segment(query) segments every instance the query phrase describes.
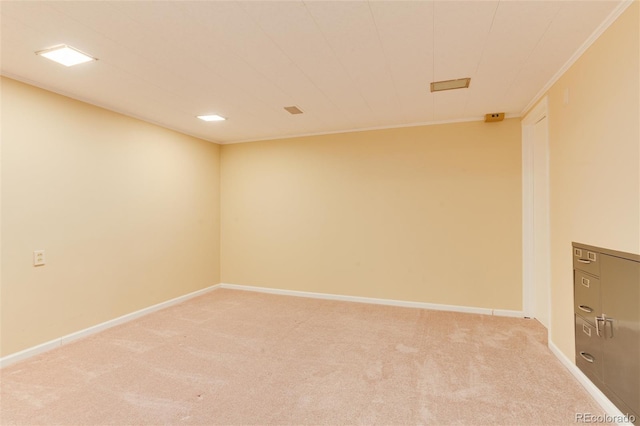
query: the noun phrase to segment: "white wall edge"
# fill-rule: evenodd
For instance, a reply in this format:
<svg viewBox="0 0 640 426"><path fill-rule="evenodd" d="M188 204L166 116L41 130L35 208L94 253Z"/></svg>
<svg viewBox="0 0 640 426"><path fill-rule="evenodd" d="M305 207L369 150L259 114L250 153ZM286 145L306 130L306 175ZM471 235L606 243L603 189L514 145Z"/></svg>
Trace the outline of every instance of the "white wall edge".
<svg viewBox="0 0 640 426"><path fill-rule="evenodd" d="M0 358L0 369L15 363L65 345L77 340L146 315L153 312L163 309L214 290L220 286L220 284L216 284L148 307L104 322L52 340L24 350Z"/></svg>
<svg viewBox="0 0 640 426"><path fill-rule="evenodd" d="M248 291L272 294L320 299L362 303L414 308L477 314L516 317L524 318L523 312L519 311L452 305L437 304L422 302L406 301L355 296L341 295L326 293L321 293L302 291L277 289L265 287L221 283L219 288Z"/></svg>
<svg viewBox="0 0 640 426"><path fill-rule="evenodd" d="M537 93L521 112L519 116L525 116L529 111L576 61L583 55L586 51L615 21L633 2L635 0L623 0L594 31L566 62Z"/></svg>
<svg viewBox="0 0 640 426"><path fill-rule="evenodd" d="M570 361L568 357L563 353L560 350L554 343L550 341L548 346L551 351L587 391L590 394L609 416L620 418L624 418L627 416L617 408L574 363ZM616 424L623 425L633 426L633 424L628 422L618 423ZM593 413L592 414L597 415L597 413Z"/></svg>

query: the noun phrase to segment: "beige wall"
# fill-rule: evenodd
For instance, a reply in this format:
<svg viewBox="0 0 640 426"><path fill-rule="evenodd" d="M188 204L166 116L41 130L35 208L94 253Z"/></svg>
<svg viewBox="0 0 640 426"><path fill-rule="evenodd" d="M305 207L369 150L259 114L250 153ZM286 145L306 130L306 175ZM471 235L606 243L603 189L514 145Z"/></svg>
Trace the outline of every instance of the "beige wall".
<svg viewBox="0 0 640 426"><path fill-rule="evenodd" d="M2 355L6 355L119 316L219 282L219 146L76 101L8 79L2 78L2 234L1 307ZM32 267L32 252L36 249L46 249L47 265Z"/></svg>
<svg viewBox="0 0 640 426"><path fill-rule="evenodd" d="M500 123L474 122L350 133L222 146L221 236L222 246L222 282L285 289L499 309L521 310L521 153L520 120L511 119Z"/></svg>
<svg viewBox="0 0 640 426"><path fill-rule="evenodd" d="M621 251L640 253L640 128L639 3L635 2L624 13L561 78L549 92L550 196L551 248L551 339L570 359L574 359L573 300L571 242L574 241ZM564 102L566 89L569 95L569 104Z"/></svg>

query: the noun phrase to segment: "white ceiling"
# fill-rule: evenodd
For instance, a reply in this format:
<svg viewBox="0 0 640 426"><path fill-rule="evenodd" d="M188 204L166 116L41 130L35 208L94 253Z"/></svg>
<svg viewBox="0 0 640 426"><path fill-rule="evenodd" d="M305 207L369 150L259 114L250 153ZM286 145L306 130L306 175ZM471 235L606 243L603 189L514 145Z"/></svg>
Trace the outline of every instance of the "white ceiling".
<svg viewBox="0 0 640 426"><path fill-rule="evenodd" d="M621 1L473 1L84 1L0 2L1 74L217 143L225 143L309 134L481 118L485 113L498 112L519 116L544 87L613 12L621 8ZM68 69L33 53L58 44L69 44L100 59ZM430 81L471 77L471 88L430 94ZM228 117L228 121L205 123L194 116L213 113ZM291 116L282 107L298 105L305 113Z"/></svg>

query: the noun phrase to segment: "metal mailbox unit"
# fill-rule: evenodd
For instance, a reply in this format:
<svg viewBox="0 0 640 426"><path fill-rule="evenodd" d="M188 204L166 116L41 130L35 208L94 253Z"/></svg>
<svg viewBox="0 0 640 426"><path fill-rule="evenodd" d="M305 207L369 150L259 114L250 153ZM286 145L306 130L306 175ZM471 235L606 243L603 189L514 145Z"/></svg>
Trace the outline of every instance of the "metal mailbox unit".
<svg viewBox="0 0 640 426"><path fill-rule="evenodd" d="M636 425L640 416L640 255L625 253L573 242L573 251L576 364L585 374L624 414L634 415Z"/></svg>

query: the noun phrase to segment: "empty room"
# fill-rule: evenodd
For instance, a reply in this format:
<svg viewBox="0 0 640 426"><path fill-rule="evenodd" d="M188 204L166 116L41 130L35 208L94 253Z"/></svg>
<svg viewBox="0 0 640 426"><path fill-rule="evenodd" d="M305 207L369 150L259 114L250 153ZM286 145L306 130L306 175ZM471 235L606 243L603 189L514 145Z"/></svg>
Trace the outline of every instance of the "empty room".
<svg viewBox="0 0 640 426"><path fill-rule="evenodd" d="M640 1L2 1L0 7L0 424L4 425L346 425L464 424L473 425L640 424Z"/></svg>

